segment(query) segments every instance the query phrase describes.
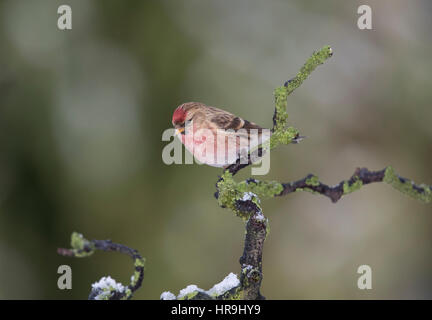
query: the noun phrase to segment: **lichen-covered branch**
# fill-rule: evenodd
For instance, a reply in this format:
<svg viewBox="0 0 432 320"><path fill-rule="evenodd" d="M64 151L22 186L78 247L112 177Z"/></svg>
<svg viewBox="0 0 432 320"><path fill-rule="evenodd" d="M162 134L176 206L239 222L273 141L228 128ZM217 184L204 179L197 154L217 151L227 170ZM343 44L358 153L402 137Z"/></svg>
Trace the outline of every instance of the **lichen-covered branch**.
<svg viewBox="0 0 432 320"><path fill-rule="evenodd" d="M348 180L343 180L338 184L333 186L329 186L319 181L317 176L310 174L298 181L286 183L281 183L274 181L262 181L252 178L239 182L235 182L232 175L229 171L225 171L217 184L218 191L216 196L221 207L232 209L239 216L245 219L248 219L248 214L239 210L235 202L248 192L255 194L260 199L267 199L277 196L281 196L300 191L306 191L316 194L320 194L330 198L332 202L336 202L344 196L358 190L363 186L375 182L384 182L391 185L394 188L410 197L427 203L432 201L432 187L424 184L417 185L413 181L399 176L390 165L384 169L379 171L370 171L366 168L358 168Z"/></svg>
<svg viewBox="0 0 432 320"><path fill-rule="evenodd" d="M110 240L86 240L81 234L74 232L71 236L71 249L59 248L57 251L60 255L79 258L91 256L96 250L107 251L115 251L126 254L132 258L134 263L134 274L132 275L130 284L125 287L120 283L118 283L109 277L104 277L98 282L92 285L92 289L88 300L121 300L130 299L135 291L140 288L143 280L145 259L141 257L137 250L128 247L121 244L114 243Z"/></svg>
<svg viewBox="0 0 432 320"><path fill-rule="evenodd" d="M282 183L283 191L276 196L283 196L298 191L306 191L323 195L330 198L333 204L343 197L343 196L358 190L364 185L376 182L384 182L390 185L397 190L413 198L427 203L432 201L432 187L424 184L416 185L413 181L399 176L391 166L389 166L384 169L379 171L370 171L366 168L358 168L351 177L350 179L342 181L338 184L333 186L329 186L319 181L318 177L311 174L300 180L288 183Z"/></svg>
<svg viewBox="0 0 432 320"><path fill-rule="evenodd" d="M417 185L413 182L397 175L393 168L389 166L380 171L370 171L365 168L357 169L350 179L345 180L334 186L329 186L319 181L317 176L309 175L302 179L294 182L284 183L273 181L262 181L252 178L239 182L234 181L233 176L242 169L250 165L251 161L243 165L239 161L226 169L217 182L215 195L220 206L231 209L235 214L246 221L246 232L244 252L240 260L242 268L241 278L239 287L242 291L241 297L245 299L259 299L263 298L259 291L262 278L262 256L263 244L268 231L268 221L261 212L260 200L286 195L298 191L307 191L329 197L333 202L337 202L341 197L360 189L364 185L375 182L384 182L389 184L397 190L413 198L429 203L432 199L432 186L423 185ZM287 98L310 74L316 67L333 55L330 47L326 46L311 56L296 76L274 91L275 101L275 111L273 117L273 126L269 150L281 144L287 144L300 141L298 130L292 127L287 127Z"/></svg>
<svg viewBox="0 0 432 320"><path fill-rule="evenodd" d="M284 85L275 89L274 94L275 108L273 116L273 124L269 147L270 150L281 144L298 143L301 139L299 132L296 128L287 126L288 115L287 110L287 97L304 82L311 73L320 65L333 55L333 52L330 46L326 46L317 52L314 52L310 58L305 63L295 77L290 80L286 81ZM233 175L242 169L252 164L250 156L247 163L241 163L239 159L233 164L226 169ZM264 153L263 148L258 148L258 157Z"/></svg>
<svg viewBox="0 0 432 320"><path fill-rule="evenodd" d="M326 46L317 52L313 53L311 57L306 62L294 78L286 82L283 86L279 87L274 90L275 108L273 119L273 124L272 135L270 141L270 150L281 144L288 144L298 138L299 134L298 130L292 127L287 127L287 121L288 117L287 108L287 97L304 82L307 78L316 68L318 66L322 64L334 54L330 46Z"/></svg>
<svg viewBox="0 0 432 320"><path fill-rule="evenodd" d="M327 196L335 203L343 196L358 190L364 185L376 182L385 182L397 190L415 199L430 203L432 199L432 186L418 185L410 180L400 177L391 166L379 171L370 171L366 168L358 168L350 178L334 186L329 186L319 181L318 177L311 174L300 180L288 183L281 183L274 181L262 181L252 178L239 182L235 182L233 174L226 170L217 183L217 191L216 196L220 206L231 209L237 215L246 221L246 231L243 255L240 257L241 271L239 283L235 286L229 288L224 292L218 295L212 295L195 286L189 286L181 291L178 297L170 293L165 292L160 298L165 299L185 299L190 300L213 299L264 299L260 292L261 281L263 277L262 268L262 261L263 245L269 230L268 219L263 215L260 200L288 194L299 191L306 191Z"/></svg>
<svg viewBox="0 0 432 320"><path fill-rule="evenodd" d="M234 180L232 175L229 171L225 171L216 185L217 189L216 197L220 206L224 208L229 208L238 216L247 221L250 216L250 211L244 209L244 207L238 206L239 201L246 199L252 197L257 204L261 200L271 198L280 194L283 190L282 184L274 181L261 181L253 179L249 179L244 181L238 182Z"/></svg>

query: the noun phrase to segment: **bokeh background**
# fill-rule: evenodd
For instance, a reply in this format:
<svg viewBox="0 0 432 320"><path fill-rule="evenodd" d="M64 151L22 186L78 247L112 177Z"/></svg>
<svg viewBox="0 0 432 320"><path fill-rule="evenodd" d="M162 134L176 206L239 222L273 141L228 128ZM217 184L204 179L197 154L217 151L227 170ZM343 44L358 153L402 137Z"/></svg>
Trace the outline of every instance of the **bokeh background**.
<svg viewBox="0 0 432 320"><path fill-rule="evenodd" d="M264 126L270 126L273 109L272 90L294 75L312 52L329 43L335 54L289 97L290 123L308 137L302 144L280 147L271 154L271 170L266 178L287 181L299 179L312 172L325 182L332 185L350 176L358 165L376 170L392 164L401 175L422 182L432 183L431 155L432 47L432 5L430 1L367 1L373 11L373 30L358 30L357 25L359 1L209 1L148 1L86 0L50 1L0 0L0 299L86 299L91 284L107 274L127 284L133 269L129 258L120 254L98 252L87 260L57 256L56 247L68 247L71 231L78 231L91 239L111 239L139 250L147 260L145 280L135 299L158 299L162 291L177 292L191 283L207 290L229 273L241 270L238 261L243 249L244 223L229 211L219 208L213 194L220 169L197 165L164 165L160 154L167 143L161 140L162 132L171 126L171 115L176 106L187 101L199 101L228 110ZM272 229L265 243L262 294L270 299L346 299L432 298L432 206L413 201L385 184L372 184L332 205L329 199L307 193L298 193L264 202L264 208ZM57 268L64 263L73 267L73 289L62 291L57 288ZM69 3L73 13L73 30L57 30L57 7ZM356 269L363 264L372 266L373 290L358 290ZM249 177L249 169L238 175L237 179Z"/></svg>

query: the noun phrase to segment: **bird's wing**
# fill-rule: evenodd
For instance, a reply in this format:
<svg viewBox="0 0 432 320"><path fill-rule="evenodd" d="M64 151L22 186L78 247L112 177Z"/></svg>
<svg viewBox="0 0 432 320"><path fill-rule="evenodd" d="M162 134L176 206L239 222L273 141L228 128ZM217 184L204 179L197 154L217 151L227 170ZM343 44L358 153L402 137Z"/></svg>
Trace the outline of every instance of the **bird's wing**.
<svg viewBox="0 0 432 320"><path fill-rule="evenodd" d="M258 129L259 133L263 128L256 124L247 120L245 120L226 111L213 107L207 107L207 111L212 114L209 120L214 126L218 128L227 130L231 129L236 131L240 129L244 129L248 131L248 132L252 129Z"/></svg>
<svg viewBox="0 0 432 320"><path fill-rule="evenodd" d="M210 126L213 130L218 129L230 130L224 134L227 138L232 137L236 137L236 142L238 147L244 146L248 145L248 149L253 149L268 139L269 135L265 139L262 135L264 128L254 123L234 115L229 112L213 107L207 107L206 111L212 116L207 117ZM253 135L252 137L251 133L251 129L257 129L252 131ZM233 130L234 132L230 131Z"/></svg>

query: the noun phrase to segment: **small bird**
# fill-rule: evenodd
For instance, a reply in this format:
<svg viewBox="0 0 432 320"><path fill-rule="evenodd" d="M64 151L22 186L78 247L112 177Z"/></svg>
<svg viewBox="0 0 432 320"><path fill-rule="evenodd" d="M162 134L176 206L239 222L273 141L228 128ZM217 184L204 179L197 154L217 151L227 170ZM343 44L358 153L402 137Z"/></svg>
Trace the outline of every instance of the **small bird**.
<svg viewBox="0 0 432 320"><path fill-rule="evenodd" d="M176 131L176 135L185 146L194 156L199 162L212 166L225 168L234 163L241 157L247 162L247 154L255 148L268 140L271 134L269 129L265 129L254 123L243 119L223 110L197 102L188 102L182 104L175 109L172 118L172 123Z"/></svg>

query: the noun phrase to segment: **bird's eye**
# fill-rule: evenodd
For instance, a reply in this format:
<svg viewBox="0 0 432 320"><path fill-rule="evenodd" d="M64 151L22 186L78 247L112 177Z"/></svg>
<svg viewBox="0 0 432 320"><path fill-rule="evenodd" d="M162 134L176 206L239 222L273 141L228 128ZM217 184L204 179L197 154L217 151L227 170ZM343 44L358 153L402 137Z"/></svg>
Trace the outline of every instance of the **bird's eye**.
<svg viewBox="0 0 432 320"><path fill-rule="evenodd" d="M186 127L185 128L185 123L181 123L180 125L179 123L178 131L181 133L179 134L185 135L185 131Z"/></svg>

